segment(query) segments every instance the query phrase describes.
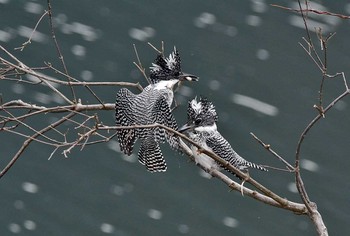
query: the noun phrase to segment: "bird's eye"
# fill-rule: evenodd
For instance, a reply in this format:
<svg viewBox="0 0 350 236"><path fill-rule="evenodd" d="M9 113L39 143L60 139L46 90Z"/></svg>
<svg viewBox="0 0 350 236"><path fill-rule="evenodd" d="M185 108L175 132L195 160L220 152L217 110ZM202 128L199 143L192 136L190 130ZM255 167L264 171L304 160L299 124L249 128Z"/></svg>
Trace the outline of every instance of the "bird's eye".
<svg viewBox="0 0 350 236"><path fill-rule="evenodd" d="M177 70L174 74L174 76L179 76L180 74Z"/></svg>
<svg viewBox="0 0 350 236"><path fill-rule="evenodd" d="M197 118L195 121L195 125L199 125L202 121L202 119L201 118Z"/></svg>

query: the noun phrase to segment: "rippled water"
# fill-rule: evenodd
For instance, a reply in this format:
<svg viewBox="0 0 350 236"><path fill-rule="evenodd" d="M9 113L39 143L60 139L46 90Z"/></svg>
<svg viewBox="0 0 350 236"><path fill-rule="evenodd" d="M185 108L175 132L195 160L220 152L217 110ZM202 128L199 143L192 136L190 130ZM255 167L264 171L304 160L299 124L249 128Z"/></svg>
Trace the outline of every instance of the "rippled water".
<svg viewBox="0 0 350 236"><path fill-rule="evenodd" d="M292 163L298 137L306 125L317 113L312 107L316 102L321 75L298 44L305 35L301 18L296 14L272 7L272 1L253 0L244 1L52 1L56 34L71 75L84 81L111 81L146 82L132 63L136 60L132 44L136 45L145 68L155 59L155 53L146 43L150 42L157 46L164 40L167 55L175 46L180 50L184 70L200 76L199 83L187 83L177 92L177 101L182 105L174 112L180 125L186 121L186 102L199 94L213 100L219 114L218 128L240 154L250 161L280 167L284 167L260 147L248 134L252 131ZM174 153L164 144L163 149L167 159L168 171L163 174L150 174L138 163L136 154L129 157L120 154L117 141L113 140L107 143L86 148L82 151L74 150L66 159L58 152L48 160L53 150L42 144L33 144L5 177L1 181L0 190L2 194L0 221L1 235L234 235L313 235L317 235L307 218L261 204L228 189L225 185L211 178L184 157ZM312 200L316 201L331 234L350 234L347 224L350 220L348 160L348 144L349 118L348 99L344 99L315 128L308 136L303 147L302 164L304 180ZM30 66L43 66L46 61L60 68L50 34L47 18L43 19L32 38L32 42L23 52L11 50L26 41L46 7L45 1L20 1L0 0L1 16L0 43ZM310 30L315 32L315 26L322 26L323 33L338 32L329 45L329 73L343 71L347 74L349 55L349 22L338 18L310 15ZM0 92L4 101L18 98L43 106L64 104L64 100L44 87L17 83L1 82ZM292 200L299 201L292 174L273 171L262 173L251 171L251 175L278 193ZM24 140L17 136L0 133L2 167ZM350 15L350 4L346 1L329 1L322 4L313 3L313 8ZM344 90L341 78L326 82L325 103ZM105 87L94 90L104 102L113 103L118 88ZM100 115L104 124L113 125L113 114L111 110ZM86 103L95 103L94 98L77 89L78 95ZM47 125L58 118L50 116L36 122ZM298 8L294 1L279 1L281 5ZM37 79L26 76L31 82Z"/></svg>

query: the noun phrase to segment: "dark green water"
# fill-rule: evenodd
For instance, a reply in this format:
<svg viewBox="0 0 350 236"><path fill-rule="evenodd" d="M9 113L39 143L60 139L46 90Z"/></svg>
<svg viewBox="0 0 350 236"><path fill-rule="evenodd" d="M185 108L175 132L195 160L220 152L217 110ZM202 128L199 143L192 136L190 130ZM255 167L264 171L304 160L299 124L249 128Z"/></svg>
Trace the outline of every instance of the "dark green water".
<svg viewBox="0 0 350 236"><path fill-rule="evenodd" d="M201 76L198 84L185 84L176 97L182 105L174 112L180 125L186 120L186 101L197 95L204 95L213 100L219 114L218 128L238 152L248 160L279 167L284 167L257 144L248 133L254 132L293 164L296 143L303 129L317 113L312 107L317 101L320 73L298 44L306 33L296 25L301 21L297 15L270 6L273 1L52 1L57 36L71 75L81 80L106 81L122 81L147 83L132 64L136 59L131 44L136 44L144 66L148 66L155 57L154 51L147 45L148 41L158 46L164 40L167 55L175 44L182 55L183 70ZM307 217L294 215L286 211L261 204L228 189L224 184L215 179L204 178L199 168L182 156L173 153L165 144L163 148L168 165L168 171L163 174L150 174L138 163L135 157L124 158L115 150L118 145L114 140L108 143L88 147L82 151L74 151L66 158L58 152L48 161L52 149L42 144L33 144L0 183L0 231L2 235L216 235L316 235L314 228ZM348 140L350 111L347 97L327 115L308 135L302 150L304 180L311 199L317 203L331 235L349 235L350 209L349 145ZM0 43L30 66L42 66L44 61L59 66L46 19L40 24L31 44L21 53L13 50L26 40L46 6L46 1L28 1L0 0ZM349 22L335 17L322 18L310 15L311 20L323 25L325 33L338 32L328 45L329 73L344 72L349 75L350 30ZM1 81L0 90L4 101L19 98L38 105L59 104L60 100L52 96L44 86L20 85ZM263 173L251 171L252 176L282 196L299 202L299 196L293 191L293 174L274 171ZM0 133L0 163L2 167L22 144L23 139L13 135ZM326 81L325 104L344 90L343 81L339 78ZM326 10L350 15L350 4L346 1L323 1ZM105 87L94 90L104 102L113 103L118 87ZM100 114L104 124L113 125L115 115L111 111ZM93 98L81 90L79 96L86 102L96 103ZM53 122L53 118L48 116L39 121L37 125ZM281 5L294 7L294 1L278 1Z"/></svg>

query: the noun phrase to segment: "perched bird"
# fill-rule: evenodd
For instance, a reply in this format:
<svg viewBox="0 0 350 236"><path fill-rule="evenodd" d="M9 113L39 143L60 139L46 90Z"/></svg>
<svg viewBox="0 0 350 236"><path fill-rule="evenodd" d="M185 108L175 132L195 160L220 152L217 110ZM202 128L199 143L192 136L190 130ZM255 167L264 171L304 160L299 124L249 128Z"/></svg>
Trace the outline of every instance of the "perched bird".
<svg viewBox="0 0 350 236"><path fill-rule="evenodd" d="M191 139L203 148L211 151L234 166L242 171L246 172L249 167L258 169L264 171L268 170L261 166L248 161L243 158L234 151L228 141L218 132L216 124L218 117L214 106L211 102L204 98L200 98L198 102L196 98L189 102L187 113L188 119L187 124L180 128L179 132L186 132L189 138ZM212 169L220 169L220 164L215 161L210 157L198 150L193 144L191 147L196 163L199 163L210 173Z"/></svg>
<svg viewBox="0 0 350 236"><path fill-rule="evenodd" d="M197 81L199 77L182 72L180 55L174 46L174 51L166 58L161 54L159 54L150 68L150 80L151 84L146 87L140 94L135 95L126 88L123 88L117 93L115 106L116 126L148 125L158 123L173 129L177 130L178 126L171 112L171 107L174 95L173 89L176 84L181 81ZM137 128L133 129L117 129L117 137L120 144L120 149L127 155L132 155L134 145L138 137L141 141L140 149L138 153L138 158L140 163L146 166L147 169L152 172L161 172L166 171L167 166L161 151L159 144L167 141L173 149L179 149L179 139L171 133L161 128Z"/></svg>

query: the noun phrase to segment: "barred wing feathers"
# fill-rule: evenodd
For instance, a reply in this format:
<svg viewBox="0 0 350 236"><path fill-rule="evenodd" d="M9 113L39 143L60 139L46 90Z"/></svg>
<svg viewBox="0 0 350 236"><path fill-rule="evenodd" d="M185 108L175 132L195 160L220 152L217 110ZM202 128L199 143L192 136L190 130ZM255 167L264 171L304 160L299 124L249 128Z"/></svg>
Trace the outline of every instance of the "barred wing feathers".
<svg viewBox="0 0 350 236"><path fill-rule="evenodd" d="M175 130L178 130L178 126L169 106L168 105L165 98L162 95L155 103L153 108L152 111L152 115L155 119L154 122L160 124L164 125ZM166 140L173 149L177 150L179 147L179 138L172 133L165 130L161 128L157 128L155 131L155 136L157 141L162 142Z"/></svg>
<svg viewBox="0 0 350 236"><path fill-rule="evenodd" d="M206 141L207 146L212 149L213 152L236 167L237 168L243 171L244 171L249 167L257 169L264 171L267 171L264 167L248 161L246 160L234 151L231 146L228 142L224 137L222 137L220 133L216 132L214 136L213 134L212 136L207 138Z"/></svg>
<svg viewBox="0 0 350 236"><path fill-rule="evenodd" d="M132 105L136 97L137 96L125 88L121 88L117 94L116 99L115 109L116 123L117 126L130 126L135 124L135 119L132 112L128 112L132 109ZM126 154L131 156L133 149L136 139L136 134L134 129L117 129L117 135L118 141L120 144L120 149Z"/></svg>

